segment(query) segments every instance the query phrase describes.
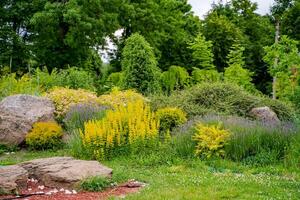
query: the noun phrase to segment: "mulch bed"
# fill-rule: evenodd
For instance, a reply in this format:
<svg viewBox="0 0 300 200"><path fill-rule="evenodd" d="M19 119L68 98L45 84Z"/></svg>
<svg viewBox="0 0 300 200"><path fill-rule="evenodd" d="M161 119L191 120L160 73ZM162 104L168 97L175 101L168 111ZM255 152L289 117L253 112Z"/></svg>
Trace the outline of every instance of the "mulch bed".
<svg viewBox="0 0 300 200"><path fill-rule="evenodd" d="M141 188L145 186L145 184L138 182L134 180L131 180L127 182L113 187L106 190L102 192L78 192L74 190L67 190L59 188L48 188L41 185L35 180L29 180L27 189L22 190L19 196L0 196L0 200L19 200L17 199L24 200L103 200L107 199L112 196L123 197L129 194L138 192Z"/></svg>

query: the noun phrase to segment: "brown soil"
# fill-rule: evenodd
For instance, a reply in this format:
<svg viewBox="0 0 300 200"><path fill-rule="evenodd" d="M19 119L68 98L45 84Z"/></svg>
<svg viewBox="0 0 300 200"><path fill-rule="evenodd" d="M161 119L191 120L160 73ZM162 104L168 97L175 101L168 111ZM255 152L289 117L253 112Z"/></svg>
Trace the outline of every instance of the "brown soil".
<svg viewBox="0 0 300 200"><path fill-rule="evenodd" d="M140 183L133 180L131 180L125 183L106 190L102 192L78 192L70 190L66 191L61 191L60 188L54 189L56 188L42 188L39 183L28 181L28 188L21 191L20 193L20 197L14 196L0 196L0 200L12 200L16 199L25 200L103 200L107 199L112 196L123 197L131 193L135 193L139 191L145 185Z"/></svg>

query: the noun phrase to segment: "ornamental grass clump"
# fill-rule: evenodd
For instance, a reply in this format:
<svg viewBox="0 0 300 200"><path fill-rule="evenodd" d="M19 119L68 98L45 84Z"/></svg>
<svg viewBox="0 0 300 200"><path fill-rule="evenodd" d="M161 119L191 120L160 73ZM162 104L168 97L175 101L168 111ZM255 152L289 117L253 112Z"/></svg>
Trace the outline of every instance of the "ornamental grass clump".
<svg viewBox="0 0 300 200"><path fill-rule="evenodd" d="M214 156L221 157L225 155L224 147L231 135L231 133L227 130L223 129L221 124L220 123L216 125L203 125L202 123L198 123L195 128L196 132L194 136L193 135L193 140L196 141L196 149L195 154L198 156L206 158L210 158Z"/></svg>
<svg viewBox="0 0 300 200"><path fill-rule="evenodd" d="M105 118L98 120L93 120L89 121L84 124L84 130L80 130L80 135L82 139L84 148L88 151L91 157L98 160L111 159L113 156L138 152L142 148L148 147L155 143L158 136L159 128L159 122L155 117L154 113L151 112L150 107L143 100L138 100L133 102L128 102L127 106L119 105L113 110L107 111Z"/></svg>

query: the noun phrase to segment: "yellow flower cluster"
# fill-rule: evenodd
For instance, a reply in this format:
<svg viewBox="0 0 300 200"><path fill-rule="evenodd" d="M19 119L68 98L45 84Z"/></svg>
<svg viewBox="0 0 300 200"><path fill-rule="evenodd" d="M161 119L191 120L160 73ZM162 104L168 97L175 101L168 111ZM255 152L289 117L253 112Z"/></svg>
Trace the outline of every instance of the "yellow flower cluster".
<svg viewBox="0 0 300 200"><path fill-rule="evenodd" d="M55 148L62 144L63 128L55 122L38 122L33 125L33 128L29 134L27 134L26 139L26 144L32 149L50 149Z"/></svg>
<svg viewBox="0 0 300 200"><path fill-rule="evenodd" d="M71 106L80 103L90 103L97 102L97 98L96 94L82 89L75 90L66 88L56 87L46 94L46 97L50 98L53 102L55 106L55 113L58 119L60 119L64 116Z"/></svg>
<svg viewBox="0 0 300 200"><path fill-rule="evenodd" d="M132 102L140 100L146 101L146 98L142 95L138 93L133 90L120 91L116 88L114 88L110 94L106 95L101 95L98 99L98 103L100 103L102 105L108 105L113 107L117 107L121 105L125 106L130 102Z"/></svg>
<svg viewBox="0 0 300 200"><path fill-rule="evenodd" d="M196 133L193 137L193 140L197 142L196 151L197 152L195 152L197 156L204 156L207 158L209 158L215 155L216 156L221 157L219 156L224 156L224 152L223 148L226 143L232 134L227 130L225 130L221 128L221 124L215 125L204 125L200 123L196 125Z"/></svg>
<svg viewBox="0 0 300 200"><path fill-rule="evenodd" d="M94 155L95 159L102 160L106 158L110 158L115 150L121 147L125 147L134 148L135 145L143 145L148 143L146 142L152 141L156 139L158 135L159 123L150 109L150 106L146 104L143 100L139 99L139 100L128 102L127 106L120 105L115 107L115 109L107 112L105 118L97 121L92 121L86 122L84 126L84 130L80 130L80 134L85 148Z"/></svg>

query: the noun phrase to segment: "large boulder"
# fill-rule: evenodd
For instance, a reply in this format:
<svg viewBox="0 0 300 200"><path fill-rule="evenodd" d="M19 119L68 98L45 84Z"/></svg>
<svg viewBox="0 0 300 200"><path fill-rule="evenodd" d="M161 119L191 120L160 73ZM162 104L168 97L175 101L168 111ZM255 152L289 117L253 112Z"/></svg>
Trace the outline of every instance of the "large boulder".
<svg viewBox="0 0 300 200"><path fill-rule="evenodd" d="M3 193L14 193L18 190L22 188L26 187L28 178L28 172L23 168L19 166L15 165L14 166L10 166L0 167L0 192Z"/></svg>
<svg viewBox="0 0 300 200"><path fill-rule="evenodd" d="M17 145L21 144L24 140L27 133L31 130L32 126L35 122L44 121L54 121L54 112L55 108L53 104L50 100L45 98L28 95L13 95L15 96L10 96L4 99L0 102L0 144L9 145L7 146Z"/></svg>
<svg viewBox="0 0 300 200"><path fill-rule="evenodd" d="M107 177L111 177L112 173L112 169L109 168L102 165L96 161L90 161L76 160L70 157L53 157L55 158L39 159L19 164L19 166L23 167L29 173L29 177L34 177L48 187L56 187L68 188L70 189L74 187L83 180L90 177L98 176Z"/></svg>
<svg viewBox="0 0 300 200"><path fill-rule="evenodd" d="M256 119L265 123L272 124L276 124L280 123L280 121L278 117L277 118L277 114L268 107L257 107L259 108L254 108L250 111L250 115L251 115Z"/></svg>

